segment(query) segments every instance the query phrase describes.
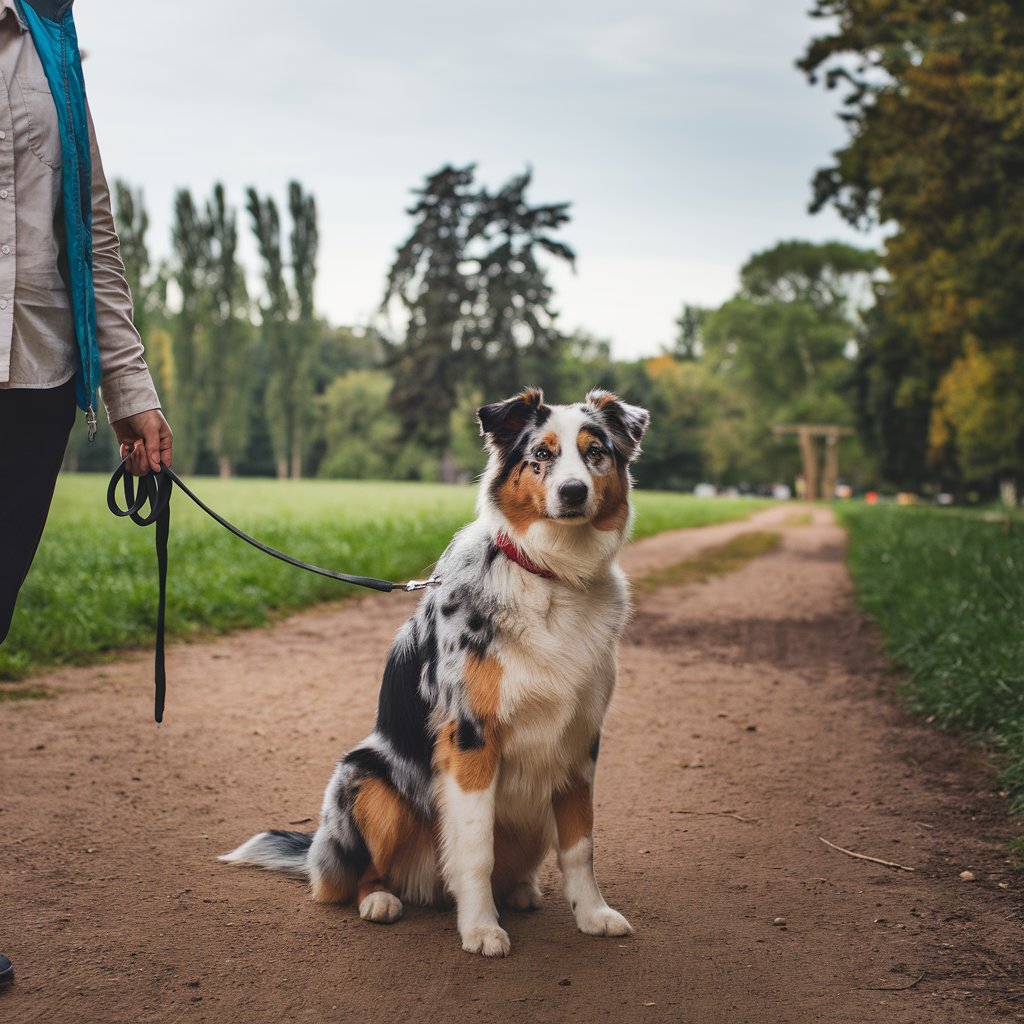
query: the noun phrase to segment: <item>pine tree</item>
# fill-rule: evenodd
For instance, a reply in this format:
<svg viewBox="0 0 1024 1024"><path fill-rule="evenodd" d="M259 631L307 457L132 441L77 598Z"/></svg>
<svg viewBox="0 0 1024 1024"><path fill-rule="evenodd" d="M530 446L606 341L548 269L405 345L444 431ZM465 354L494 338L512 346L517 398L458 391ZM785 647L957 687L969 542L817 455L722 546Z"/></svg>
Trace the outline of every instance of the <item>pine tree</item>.
<svg viewBox="0 0 1024 1024"><path fill-rule="evenodd" d="M392 350L388 363L394 381L390 401L406 437L440 454L443 480L454 479L450 419L458 400L458 384L466 361L463 349L465 319L474 296L463 265L467 257L468 229L476 209L477 197L473 190L474 165L458 168L449 165L427 178L423 188L413 191L420 198L408 212L416 221L412 234L398 252L388 276L383 308L395 299L404 307L408 322L403 342Z"/></svg>
<svg viewBox="0 0 1024 1024"><path fill-rule="evenodd" d="M550 235L569 221L568 202L531 207L525 195L532 179L531 170L513 178L494 195L483 190L478 200L476 214L467 231L468 238L480 251L473 283L476 292L469 336L472 376L486 395L506 395L541 379L546 369L557 361L562 337L555 324L556 314L552 308L553 290L537 257L537 248L574 266L576 256L570 247Z"/></svg>

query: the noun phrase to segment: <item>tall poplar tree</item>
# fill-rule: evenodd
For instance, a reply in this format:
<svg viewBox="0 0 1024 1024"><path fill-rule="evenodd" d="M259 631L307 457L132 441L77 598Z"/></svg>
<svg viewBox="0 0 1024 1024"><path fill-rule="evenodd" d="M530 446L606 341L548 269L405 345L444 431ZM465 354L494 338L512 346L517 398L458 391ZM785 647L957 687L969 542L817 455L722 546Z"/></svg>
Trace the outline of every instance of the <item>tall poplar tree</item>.
<svg viewBox="0 0 1024 1024"><path fill-rule="evenodd" d="M203 362L204 334L210 315L206 277L210 249L209 228L188 189L176 193L172 234L173 261L171 273L180 294L180 307L174 319L172 335L173 341L175 384L174 424L176 462L186 473L194 472L200 452L206 427L204 413L206 385Z"/></svg>
<svg viewBox="0 0 1024 1024"><path fill-rule="evenodd" d="M227 204L223 185L217 182L205 209L208 238L206 281L209 292L210 323L206 335L205 372L209 443L216 457L221 477L231 476L235 465L245 450L248 433L248 417L251 392L250 356L250 326L247 314L247 293L244 271L237 259L238 232L236 213Z"/></svg>
<svg viewBox="0 0 1024 1024"><path fill-rule="evenodd" d="M280 219L276 204L270 196L262 200L254 188L248 190L248 208L263 264L265 293L261 306L262 318L261 332L268 365L265 404L279 477L300 478L307 425L311 416L314 388L313 367L316 339L314 327L313 296L317 251L316 208L312 196L304 194L299 183L289 184L289 207L293 223L290 241L293 289L289 288L283 259Z"/></svg>

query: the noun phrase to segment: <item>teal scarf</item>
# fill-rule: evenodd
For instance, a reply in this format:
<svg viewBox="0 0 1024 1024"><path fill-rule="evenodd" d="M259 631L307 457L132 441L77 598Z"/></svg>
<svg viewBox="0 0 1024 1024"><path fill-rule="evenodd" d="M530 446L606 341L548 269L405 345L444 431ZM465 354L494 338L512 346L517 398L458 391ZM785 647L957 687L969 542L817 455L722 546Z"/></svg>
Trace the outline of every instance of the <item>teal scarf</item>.
<svg viewBox="0 0 1024 1024"><path fill-rule="evenodd" d="M66 250L69 273L68 284L74 319L80 369L76 378L76 395L79 407L87 412L90 441L95 434L96 394L101 378L101 367L97 336L92 254L91 161L85 91L77 34L71 10L73 0L17 0L19 11L32 37L55 103L62 146L63 196L67 239Z"/></svg>

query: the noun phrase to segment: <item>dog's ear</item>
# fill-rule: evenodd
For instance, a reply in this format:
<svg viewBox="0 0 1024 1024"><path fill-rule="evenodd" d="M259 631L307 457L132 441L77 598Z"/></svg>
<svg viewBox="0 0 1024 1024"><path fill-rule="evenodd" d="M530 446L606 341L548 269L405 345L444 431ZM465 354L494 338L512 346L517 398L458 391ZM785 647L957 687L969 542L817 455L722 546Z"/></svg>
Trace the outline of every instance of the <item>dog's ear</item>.
<svg viewBox="0 0 1024 1024"><path fill-rule="evenodd" d="M486 437L489 445L493 445L498 449L505 449L515 442L526 427L537 421L543 407L543 392L537 388L527 388L522 393L502 402L481 407L477 412L477 419L480 425L482 435Z"/></svg>
<svg viewBox="0 0 1024 1024"><path fill-rule="evenodd" d="M616 449L627 462L633 462L640 454L640 443L650 422L650 413L645 409L622 402L617 396L605 390L595 389L588 393L586 402L599 411L607 426L613 443Z"/></svg>

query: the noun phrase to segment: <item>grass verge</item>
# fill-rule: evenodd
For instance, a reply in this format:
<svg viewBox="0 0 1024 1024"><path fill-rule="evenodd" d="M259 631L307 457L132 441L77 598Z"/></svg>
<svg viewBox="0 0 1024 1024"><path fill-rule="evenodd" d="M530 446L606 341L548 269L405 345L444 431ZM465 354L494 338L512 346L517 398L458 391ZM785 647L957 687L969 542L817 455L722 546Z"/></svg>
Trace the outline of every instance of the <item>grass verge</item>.
<svg viewBox="0 0 1024 1024"><path fill-rule="evenodd" d="M774 532L753 532L742 534L723 544L708 549L696 558L683 561L650 574L637 581L637 590L651 590L663 586L676 586L703 583L715 576L724 575L738 570L755 558L775 550L781 542L781 534Z"/></svg>
<svg viewBox="0 0 1024 1024"><path fill-rule="evenodd" d="M43 688L33 687L0 685L0 703L33 700L48 699L54 696L53 692Z"/></svg>
<svg viewBox="0 0 1024 1024"><path fill-rule="evenodd" d="M880 625L890 657L910 678L905 692L913 710L933 718L940 726L984 739L1002 755L1007 785L1013 795L1015 812L1024 811L1024 529L1019 522L948 510L851 505L836 509L850 536L849 561L859 603Z"/></svg>
<svg viewBox="0 0 1024 1024"><path fill-rule="evenodd" d="M156 572L153 529L140 529L109 514L105 502L106 477L66 473L60 478L47 529L20 600L9 637L0 651L0 680L19 679L50 664L98 662L118 650L153 643L156 606ZM201 480L193 481L197 494L216 510L265 543L315 564L349 573L399 580L421 576L445 549L453 533L473 517L475 487L343 481ZM181 638L258 625L319 601L342 598L362 591L266 558L217 526L182 494L173 498L168 583L168 635ZM702 499L665 493L637 493L637 536L745 517L765 503L743 500Z"/></svg>

